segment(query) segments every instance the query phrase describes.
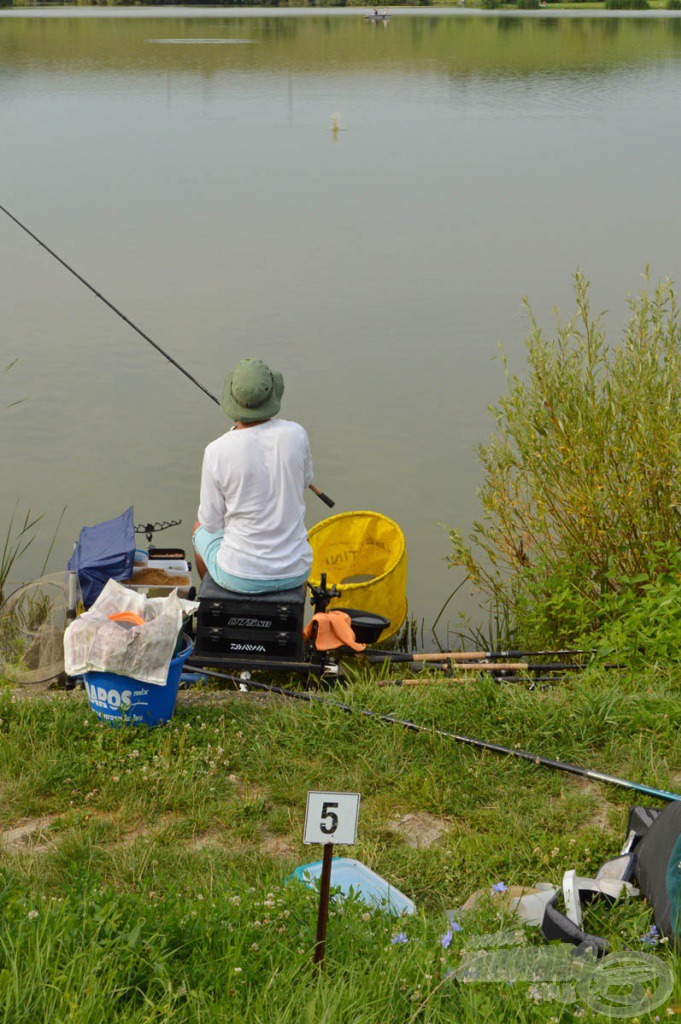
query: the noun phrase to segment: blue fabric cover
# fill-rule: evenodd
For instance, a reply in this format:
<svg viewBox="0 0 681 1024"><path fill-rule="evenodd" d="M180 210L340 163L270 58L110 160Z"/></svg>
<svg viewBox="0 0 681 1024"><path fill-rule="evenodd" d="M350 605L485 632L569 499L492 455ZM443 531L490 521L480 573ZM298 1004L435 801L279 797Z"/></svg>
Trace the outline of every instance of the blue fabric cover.
<svg viewBox="0 0 681 1024"><path fill-rule="evenodd" d="M135 551L135 535L133 513L133 508L129 507L125 512L113 519L82 529L75 549L67 568L78 573L84 603L86 607L92 605L109 579L121 580L129 578L132 573Z"/></svg>

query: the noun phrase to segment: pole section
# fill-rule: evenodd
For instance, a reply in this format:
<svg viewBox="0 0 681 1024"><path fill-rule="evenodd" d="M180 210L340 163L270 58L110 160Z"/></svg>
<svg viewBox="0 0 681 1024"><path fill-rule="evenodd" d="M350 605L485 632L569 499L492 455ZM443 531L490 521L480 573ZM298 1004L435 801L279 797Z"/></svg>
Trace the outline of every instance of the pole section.
<svg viewBox="0 0 681 1024"><path fill-rule="evenodd" d="M333 843L326 843L323 848L323 856L320 889L320 897L316 938L313 962L321 968L325 957L325 940L328 914L333 848Z"/></svg>

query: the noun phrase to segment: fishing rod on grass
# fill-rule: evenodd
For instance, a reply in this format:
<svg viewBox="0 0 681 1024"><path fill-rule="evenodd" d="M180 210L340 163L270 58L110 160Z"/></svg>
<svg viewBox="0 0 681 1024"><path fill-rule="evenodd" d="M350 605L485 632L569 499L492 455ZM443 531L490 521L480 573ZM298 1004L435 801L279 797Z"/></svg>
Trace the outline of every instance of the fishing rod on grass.
<svg viewBox="0 0 681 1024"><path fill-rule="evenodd" d="M456 661L453 666L458 671L479 673L486 672L497 673L506 672L510 673L548 671L556 672L583 671L583 666L572 663L554 663L510 662ZM444 664L450 664L451 660L447 655L442 657L418 662L424 669L430 666L440 668ZM367 656L367 661L372 664L391 663L391 659L377 656Z"/></svg>
<svg viewBox="0 0 681 1024"><path fill-rule="evenodd" d="M456 741L479 749L486 750L589 779L632 790L667 801L681 801L681 795L627 780L601 772L554 759L480 740L433 726L422 725L409 720L363 708L359 708L307 691L295 691L274 685L204 669L191 663L194 670L208 676L233 682L241 686L251 687L309 703L317 703L340 710L405 728L410 731L438 736Z"/></svg>
<svg viewBox="0 0 681 1024"><path fill-rule="evenodd" d="M470 661L492 661L502 659L524 659L549 657L590 656L595 654L596 650L558 649L556 650L526 651L520 650L479 651L433 652L425 653L403 652L386 652L379 656L378 652L368 655L370 660L379 661L404 662L435 662L448 660L465 662Z"/></svg>
<svg viewBox="0 0 681 1024"><path fill-rule="evenodd" d="M159 353L204 393L209 398L219 406L221 401L203 385L176 360L80 274L5 207L0 204L0 210L6 215L68 271ZM308 488L319 497L328 507L333 508L336 503L312 483Z"/></svg>

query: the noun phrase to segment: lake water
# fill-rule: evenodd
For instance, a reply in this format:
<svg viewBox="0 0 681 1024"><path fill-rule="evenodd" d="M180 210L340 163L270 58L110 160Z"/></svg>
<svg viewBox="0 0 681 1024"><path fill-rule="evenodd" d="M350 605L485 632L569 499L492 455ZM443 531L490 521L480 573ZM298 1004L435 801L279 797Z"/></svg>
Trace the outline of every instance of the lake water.
<svg viewBox="0 0 681 1024"><path fill-rule="evenodd" d="M256 354L283 372L287 386L282 415L303 422L311 436L317 484L337 500L336 511L371 508L398 520L408 537L410 610L429 624L460 577L445 567L448 544L443 522L466 526L477 513L478 464L474 448L492 429L486 409L505 388L498 346L503 343L513 371L523 370L524 294L549 326L553 306L569 313L573 272L581 265L591 278L594 306L606 309L614 338L625 320L627 291L637 291L646 262L655 276L681 277L681 18L517 15L399 10L387 26L364 23L359 12L150 11L134 10L3 11L0 15L0 200L214 392L237 359ZM137 521L182 518L185 524L158 539L190 547L202 450L226 425L219 410L5 217L0 217L0 367L19 356L13 371L0 377L1 458L0 533L16 502L46 514L47 534L64 504L68 506L55 554L63 560L81 528L134 505ZM308 524L324 517L326 508L310 494ZM36 547L24 560L23 576L40 570Z"/></svg>

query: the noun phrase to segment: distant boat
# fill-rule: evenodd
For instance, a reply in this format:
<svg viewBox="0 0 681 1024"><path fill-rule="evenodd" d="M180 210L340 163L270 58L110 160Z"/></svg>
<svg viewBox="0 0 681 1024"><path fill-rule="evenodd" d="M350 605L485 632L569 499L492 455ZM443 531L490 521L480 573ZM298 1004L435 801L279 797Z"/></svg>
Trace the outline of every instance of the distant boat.
<svg viewBox="0 0 681 1024"><path fill-rule="evenodd" d="M390 13L386 11L382 13L378 12L371 13L364 16L364 20L370 22L374 23L381 22L387 22L390 18Z"/></svg>

